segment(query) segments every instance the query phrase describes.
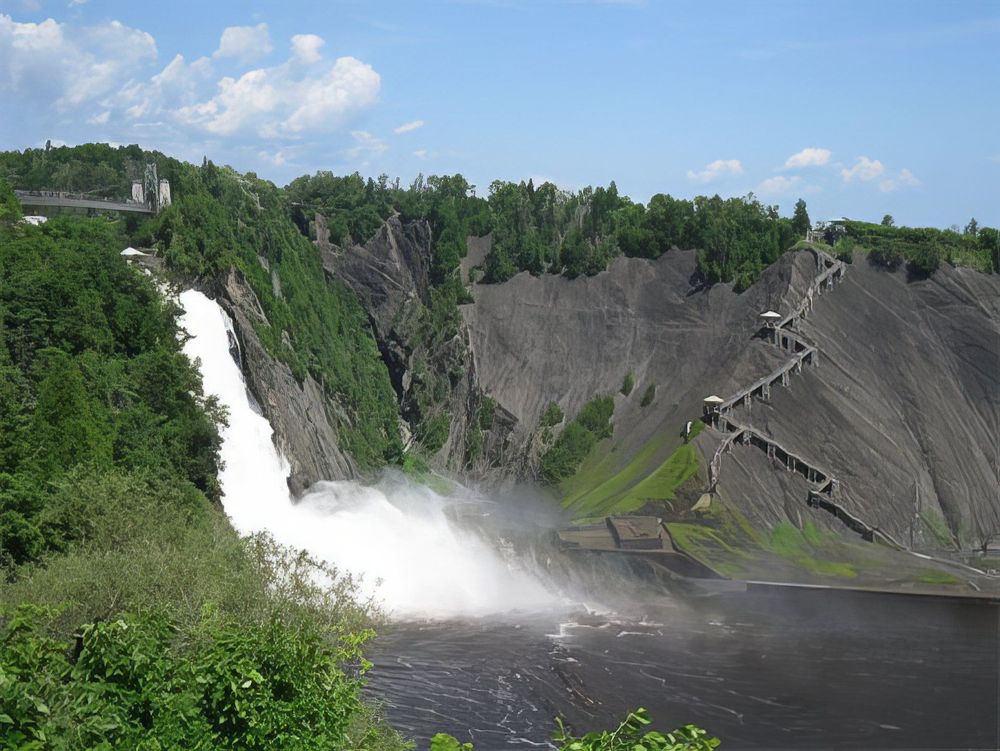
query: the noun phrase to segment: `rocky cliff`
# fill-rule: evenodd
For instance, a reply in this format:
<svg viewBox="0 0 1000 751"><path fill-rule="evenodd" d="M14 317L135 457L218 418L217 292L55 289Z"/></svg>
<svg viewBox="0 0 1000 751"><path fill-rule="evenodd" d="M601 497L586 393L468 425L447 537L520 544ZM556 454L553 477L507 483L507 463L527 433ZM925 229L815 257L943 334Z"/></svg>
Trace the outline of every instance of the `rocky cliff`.
<svg viewBox="0 0 1000 751"><path fill-rule="evenodd" d="M461 306L461 319L445 338L427 332L431 231L425 222L404 222L393 216L367 244L342 249L320 238L318 244L326 274L349 283L363 304L400 401L401 429L408 436L437 415L447 418L447 438L430 453L435 466L493 486L536 478L540 456L548 444L538 423L546 407L555 401L569 420L594 395L614 394L613 434L587 461L600 469L589 480L620 493L641 483L680 447L685 423L701 415L704 396L732 394L786 362L790 354L761 336L760 312L772 309L784 314L798 307L823 264L812 250L787 254L746 291L738 295L728 285L701 286L694 251L673 250L656 260L618 258L600 275L572 279L523 273L500 285L470 284L473 302ZM838 481L831 498L843 509L895 538L929 547L945 545L949 536L969 548L1000 532L998 469L1000 364L1000 277L944 266L927 280L875 268L861 255L834 288L816 297L808 315L794 324L799 336L817 348L816 363L732 412L732 417L826 470ZM248 377L295 465L297 489L320 477L352 476L356 470L337 446L335 429L316 384L299 384L249 338L245 345L252 365ZM784 521L812 520L832 529L842 525L825 512L807 505L812 485L753 445L737 444L721 457L717 496L734 504L756 527L768 529ZM708 488L707 470L725 433L708 429L694 442L703 456L693 498ZM225 285L238 324L257 314L235 278ZM470 243L476 259L488 252L488 237ZM629 395L620 392L628 373L635 384ZM476 263L463 264L463 279Z"/></svg>
<svg viewBox="0 0 1000 751"><path fill-rule="evenodd" d="M254 325L268 325L259 301L238 271L231 270L211 292L233 320L240 342L242 354L241 366L250 391L274 429L276 445L288 460L291 468L289 487L293 494L300 495L315 482L326 479L348 479L357 476L357 468L349 455L340 448L336 426L338 422L334 413L334 404L325 395L319 384L309 375L300 383L287 365L274 357L265 348L254 330Z"/></svg>
<svg viewBox="0 0 1000 751"><path fill-rule="evenodd" d="M818 362L771 391L770 398L735 410L736 417L828 469L839 480L838 503L872 524L906 540L914 513L927 544L938 519L968 547L1000 531L1000 487L998 483L998 395L1000 391L1000 279L967 269L943 267L929 279L909 280L905 271L885 272L861 258L847 269L843 282L819 297L798 329L819 348ZM514 446L529 448L541 411L554 400L571 416L595 393L616 393L615 433L605 454L610 478L652 445L645 467L652 470L679 445L685 421L700 415L704 396L732 394L782 364L789 355L758 336L761 312L772 308L783 314L798 306L817 270L816 255L806 251L784 256L750 290L738 295L724 284L703 290L696 285L694 253L675 250L655 261L618 258L604 274L573 280L522 274L503 285L475 287L475 304L464 308L479 385L515 416ZM801 517L809 489L804 478L778 470L759 449L740 446L725 456L718 492L736 501L747 516L765 526ZM707 467L722 436L708 430L698 441ZM644 409L637 398L651 382L656 384L656 400ZM630 370L637 381L630 398L617 392ZM531 472L530 455L522 451L518 470Z"/></svg>
<svg viewBox="0 0 1000 751"><path fill-rule="evenodd" d="M459 320L444 326L430 321L431 294L428 277L431 260L431 231L426 221L402 222L396 215L387 220L378 233L365 244L344 249L323 241L317 243L328 276L344 280L356 293L367 313L400 403L401 425L410 446L414 434L436 419L447 420L447 437L430 451L438 467L456 473L490 476L494 481L518 475L513 462L507 462L508 437L516 422L502 404L485 427L479 417L483 402L467 327ZM318 216L316 226L326 225Z"/></svg>

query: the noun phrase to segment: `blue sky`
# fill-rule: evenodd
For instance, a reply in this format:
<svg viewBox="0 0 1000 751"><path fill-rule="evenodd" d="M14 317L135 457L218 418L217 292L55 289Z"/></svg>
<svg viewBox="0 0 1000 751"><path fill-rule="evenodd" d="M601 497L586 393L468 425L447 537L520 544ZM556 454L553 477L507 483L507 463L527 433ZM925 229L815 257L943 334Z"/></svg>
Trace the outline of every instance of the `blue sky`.
<svg viewBox="0 0 1000 751"><path fill-rule="evenodd" d="M0 0L0 148L22 148L52 141L137 143L199 163L203 155L284 184L294 176L319 169L412 179L417 174L463 173L485 194L492 179L549 179L569 189L616 180L620 191L644 202L654 193L743 195L750 191L788 213L797 196L806 198L813 218L840 216L878 220L885 212L910 225L1000 224L1000 2L737 2L720 4L617 0L470 0L446 2L101 2L97 0Z"/></svg>

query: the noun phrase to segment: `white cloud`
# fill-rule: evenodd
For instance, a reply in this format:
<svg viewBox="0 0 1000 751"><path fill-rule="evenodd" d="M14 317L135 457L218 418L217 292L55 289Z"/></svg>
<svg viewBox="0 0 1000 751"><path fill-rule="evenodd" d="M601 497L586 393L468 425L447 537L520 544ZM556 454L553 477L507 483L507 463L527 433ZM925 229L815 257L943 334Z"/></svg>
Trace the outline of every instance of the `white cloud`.
<svg viewBox="0 0 1000 751"><path fill-rule="evenodd" d="M426 149L414 150L413 155L419 159L424 160L428 159L429 155Z"/></svg>
<svg viewBox="0 0 1000 751"><path fill-rule="evenodd" d="M240 62L245 63L253 62L267 56L272 50L267 24L261 23L254 26L232 26L224 29L220 39L219 47L212 56L216 58L234 58Z"/></svg>
<svg viewBox="0 0 1000 751"><path fill-rule="evenodd" d="M367 131L361 130L355 130L350 133L355 144L344 150L343 155L348 159L352 161L362 160L362 164L366 164L369 158L380 155L386 151L388 147L382 140Z"/></svg>
<svg viewBox="0 0 1000 751"><path fill-rule="evenodd" d="M855 164L850 168L845 168L841 170L841 176L845 182L851 182L856 179L865 182L878 178L885 173L885 166L878 160L871 160L865 156L859 156Z"/></svg>
<svg viewBox="0 0 1000 751"><path fill-rule="evenodd" d="M287 161L289 154L287 150L281 149L272 154L266 151L259 151L257 156L262 160L267 162L277 167L285 165Z"/></svg>
<svg viewBox="0 0 1000 751"><path fill-rule="evenodd" d="M425 122L421 119L417 119L403 124L393 129L395 134L402 134L414 131L424 126Z"/></svg>
<svg viewBox="0 0 1000 751"><path fill-rule="evenodd" d="M325 58L320 54L324 39L312 34L295 35L291 41L288 59L272 67L257 67L241 62L271 49L266 26L231 27L223 31L216 56L237 69L223 78L214 68L223 63L206 56L189 61L180 53L157 65L157 47L152 35L114 21L83 27L50 19L36 23L21 23L0 12L0 108L26 113L33 108L75 113L79 125L105 129L112 126L131 129L156 126L161 142L169 136L177 144L195 143L200 135L298 140L310 134L330 132L342 128L351 115L377 102L382 80L372 66L353 57ZM279 140L271 161L284 158ZM372 142L362 146L369 155L378 149Z"/></svg>
<svg viewBox="0 0 1000 751"><path fill-rule="evenodd" d="M142 118L153 113L160 113L180 106L197 98L197 92L211 81L213 72L211 60L204 56L189 64L182 55L177 54L164 68L146 83L132 82L123 87L113 96L104 101L105 106L115 106L125 108L125 114L132 119Z"/></svg>
<svg viewBox="0 0 1000 751"><path fill-rule="evenodd" d="M10 16L0 14L0 91L9 91L39 103L54 104L61 111L106 94L130 76L132 71L155 58L157 53L154 38L149 34L114 21L94 26L72 29L50 18L39 23L21 23L13 21Z"/></svg>
<svg viewBox="0 0 1000 751"><path fill-rule="evenodd" d="M813 166L823 166L829 163L831 155L831 150L823 148L810 147L805 148L789 157L786 161L784 166L787 168L799 168Z"/></svg>
<svg viewBox="0 0 1000 751"><path fill-rule="evenodd" d="M882 192L891 192L901 187L915 187L921 184L920 180L907 168L903 168L895 178L888 178L880 182L879 187Z"/></svg>
<svg viewBox="0 0 1000 751"><path fill-rule="evenodd" d="M293 132L322 129L336 123L338 119L347 114L374 104L377 100L381 85L381 77L371 66L353 57L339 57L325 74L317 78L307 78L291 85L289 101L296 107L282 124L282 129Z"/></svg>
<svg viewBox="0 0 1000 751"><path fill-rule="evenodd" d="M320 51L325 42L321 37L313 34L299 34L293 36L291 40L293 52L296 58L300 61L307 64L312 64L320 61L322 58Z"/></svg>
<svg viewBox="0 0 1000 751"><path fill-rule="evenodd" d="M240 131L253 131L263 136L293 136L306 131L330 130L340 124L344 116L373 104L377 99L380 88L380 77L371 66L352 57L341 57L318 76L296 78L287 64L273 68L251 70L237 79L226 77L219 81L217 94L209 99L180 107L175 114L181 121L218 135L231 135Z"/></svg>
<svg viewBox="0 0 1000 751"><path fill-rule="evenodd" d="M801 178L797 176L788 177L779 175L765 179L758 186L755 192L761 196L776 195L782 195L786 194L799 183Z"/></svg>
<svg viewBox="0 0 1000 751"><path fill-rule="evenodd" d="M698 171L689 170L687 173L688 178L694 182L705 183L713 181L726 174L735 175L739 175L743 173L743 168L741 162L735 159L729 160L717 160L707 165L705 169Z"/></svg>

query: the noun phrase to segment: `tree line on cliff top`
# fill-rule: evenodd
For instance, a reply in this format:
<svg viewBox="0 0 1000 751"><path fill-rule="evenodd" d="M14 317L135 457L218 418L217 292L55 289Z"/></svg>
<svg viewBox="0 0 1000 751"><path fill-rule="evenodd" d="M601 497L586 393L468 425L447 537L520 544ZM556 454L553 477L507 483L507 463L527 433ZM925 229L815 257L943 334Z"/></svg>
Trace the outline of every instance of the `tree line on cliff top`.
<svg viewBox="0 0 1000 751"><path fill-rule="evenodd" d="M465 253L465 237L493 233L493 247L483 267L482 282L501 282L518 272L563 274L570 277L600 272L616 256L656 258L673 248L697 249L699 269L706 283L727 282L742 290L753 283L763 270L803 237L810 221L800 198L791 217L781 217L777 206L765 204L751 194L744 197L701 196L688 200L657 193L644 205L619 194L616 184L565 191L550 183L494 181L483 196L462 175L419 177L407 186L384 176L365 179L357 173L339 176L323 171L297 178L274 196L304 235L309 233L312 216L317 210L327 217L331 242L342 246L367 241L394 211L406 219L428 219L434 231L432 283L448 288ZM34 149L0 154L0 174L19 187L73 190L108 195L110 190L126 191L129 177L144 161L155 160L181 199L190 192L195 174L184 164L135 146L112 148L97 143L71 148ZM933 259L998 271L997 229L977 227L975 232L898 227L850 221L849 234L859 245L876 251L875 262L915 261L924 271L933 265ZM205 272L218 262L215 242L177 254L177 261ZM263 184L251 173L242 179ZM201 172L215 167L206 159ZM204 211L199 220L211 220Z"/></svg>

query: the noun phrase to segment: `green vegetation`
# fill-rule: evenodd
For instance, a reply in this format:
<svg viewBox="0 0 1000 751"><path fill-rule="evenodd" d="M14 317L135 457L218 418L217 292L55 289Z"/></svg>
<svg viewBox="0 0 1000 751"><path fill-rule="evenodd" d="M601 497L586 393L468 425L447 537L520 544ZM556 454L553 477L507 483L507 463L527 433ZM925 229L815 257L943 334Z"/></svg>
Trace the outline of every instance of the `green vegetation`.
<svg viewBox="0 0 1000 751"><path fill-rule="evenodd" d="M888 215L881 224L876 224L853 221L844 222L850 239L867 250L871 262L889 269L899 268L905 261L913 273L919 276L930 276L942 262L973 267L983 271L1000 272L1000 230L980 227L972 221L962 233L954 229L944 230L924 228L896 227Z"/></svg>
<svg viewBox="0 0 1000 751"><path fill-rule="evenodd" d="M644 392L639 405L644 408L649 406L655 400L656 387L656 383L650 383Z"/></svg>
<svg viewBox="0 0 1000 751"><path fill-rule="evenodd" d="M806 236L807 231L811 229L811 224L807 210L806 202L800 198L795 203L791 222L793 230L797 236L801 238Z"/></svg>
<svg viewBox="0 0 1000 751"><path fill-rule="evenodd" d="M316 250L291 221L287 193L251 174L244 175L206 160L199 168L134 146L113 148L101 143L71 148L35 149L0 154L0 173L18 187L84 191L112 197L130 195L130 181L148 161L156 161L160 176L170 179L175 203L152 220L129 218L116 223L116 246L130 243L142 247L158 247L172 272L187 278L217 279L231 267L238 269L256 296L267 319L253 324L268 352L289 365L298 379L314 378L347 417L339 428L343 442L363 468L401 461L402 451L398 430L396 398L364 313L352 291L340 282L327 283Z"/></svg>
<svg viewBox="0 0 1000 751"><path fill-rule="evenodd" d="M571 509L577 519L588 519L634 512L650 504L660 504L670 510L678 489L697 475L701 465L700 454L691 442L705 425L695 420L689 440L676 449L659 466L651 466L658 443L652 442L621 470L602 479L595 476L595 472L582 472L586 479L580 492L574 493L570 490L575 483L564 483L561 487L568 491L562 503L565 507ZM600 472L601 462L594 462Z"/></svg>
<svg viewBox="0 0 1000 751"><path fill-rule="evenodd" d="M763 205L751 195L744 198L696 197L692 202L657 193L646 206L620 196L613 181L607 188L585 188L578 192L561 191L549 182L536 188L530 180L526 183L494 182L490 188L489 204L495 243L486 265L486 282L504 281L518 271L561 273L571 277L603 271L610 259L621 254L632 257L656 258L674 247L699 248L698 263L707 282L733 282L740 290L748 286L794 242L796 233L790 220L779 218L776 207Z"/></svg>
<svg viewBox="0 0 1000 751"><path fill-rule="evenodd" d="M416 438L428 454L434 454L443 446L448 439L451 421L450 416L445 413L440 413L422 422Z"/></svg>
<svg viewBox="0 0 1000 751"><path fill-rule="evenodd" d="M39 228L14 223L8 213L0 228L0 454L0 748L401 748L403 744L362 701L363 648L376 615L360 604L355 583L329 567L261 538L239 539L216 503L220 409L203 395L199 374L181 352L176 307L162 298L151 281L119 258L126 227L103 219L54 219ZM7 205L10 192L0 189L0 206Z"/></svg>
<svg viewBox="0 0 1000 751"><path fill-rule="evenodd" d="M921 574L917 577L917 582L936 585L954 585L961 584L961 580L957 577L949 573L935 570L929 570L928 572Z"/></svg>
<svg viewBox="0 0 1000 751"><path fill-rule="evenodd" d="M540 475L546 485L555 485L576 472L582 462L597 442L611 436L612 428L610 421L614 408L614 399L610 396L599 396L586 403L574 420L569 423L558 437L553 445L541 456Z"/></svg>
<svg viewBox="0 0 1000 751"><path fill-rule="evenodd" d="M541 418L540 425L544 427L554 427L562 422L564 417L563 413L557 402L550 402Z"/></svg>
<svg viewBox="0 0 1000 751"><path fill-rule="evenodd" d="M832 249L837 259L847 263L853 263L854 257L854 253L857 248L857 243L849 236L845 235L836 242Z"/></svg>
<svg viewBox="0 0 1000 751"><path fill-rule="evenodd" d="M560 718L556 719L557 730L552 737L560 751L711 751L721 745L719 739L708 735L705 730L689 724L666 733L650 730L651 720L646 709L640 708L632 712L613 730L591 732L579 737L572 735ZM459 743L452 735L438 734L431 741L430 751L473 751L472 743Z"/></svg>
<svg viewBox="0 0 1000 751"><path fill-rule="evenodd" d="M423 458L417 454L410 452L405 456L402 468L405 473L417 482L429 488L440 495L445 496L451 495L455 490L455 484L446 478L434 472Z"/></svg>
<svg viewBox="0 0 1000 751"><path fill-rule="evenodd" d="M218 435L214 424L222 418L213 401L202 397L199 379L180 350L175 306L162 300L151 281L127 267L117 255L123 241L115 225L106 222L57 219L39 227L0 225L0 390L0 546L3 564L23 564L66 544L67 531L51 516L52 500L67 492L61 482L76 467L90 468L95 476L108 471L143 473L153 482L175 481L178 492L216 497Z"/></svg>
<svg viewBox="0 0 1000 751"><path fill-rule="evenodd" d="M624 377L623 383L620 391L625 397L629 396L633 389L635 384L635 379L634 372L630 370Z"/></svg>
<svg viewBox="0 0 1000 751"><path fill-rule="evenodd" d="M781 522L773 529L766 548L770 551L791 561L807 571L823 576L853 578L857 576L857 570L850 563L819 558L815 554L825 543L834 539L833 535L823 533L810 522L806 522L802 531L786 522Z"/></svg>
<svg viewBox="0 0 1000 751"><path fill-rule="evenodd" d="M919 517L932 536L936 544L942 547L951 548L956 546L956 541L943 516L938 510L926 510L920 512Z"/></svg>

